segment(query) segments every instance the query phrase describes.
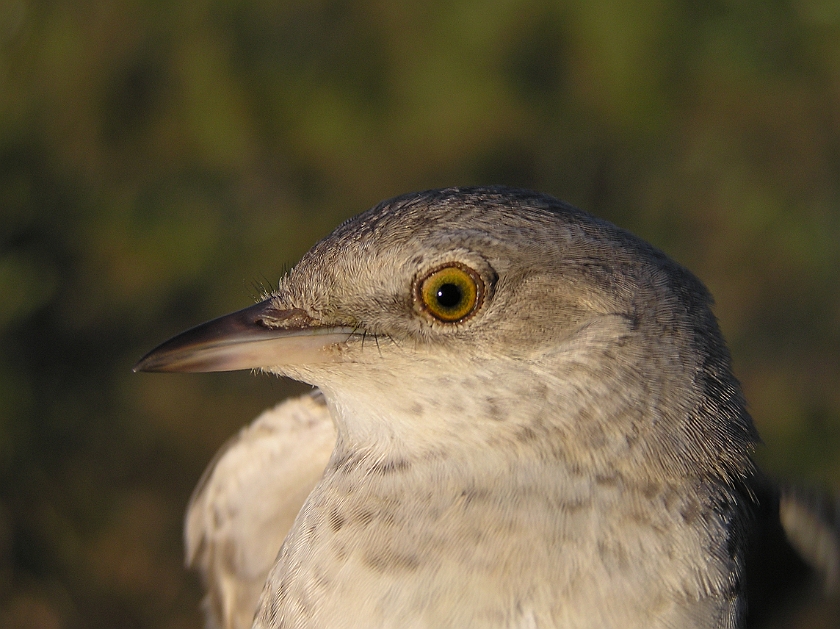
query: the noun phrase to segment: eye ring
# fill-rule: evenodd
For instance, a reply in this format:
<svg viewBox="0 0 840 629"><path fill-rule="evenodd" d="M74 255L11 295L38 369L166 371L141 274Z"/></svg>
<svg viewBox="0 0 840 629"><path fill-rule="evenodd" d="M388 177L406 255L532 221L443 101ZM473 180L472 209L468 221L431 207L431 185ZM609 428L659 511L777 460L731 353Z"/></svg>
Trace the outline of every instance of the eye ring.
<svg viewBox="0 0 840 629"><path fill-rule="evenodd" d="M415 283L415 300L422 311L440 322L448 324L462 322L471 316L482 304L485 291L484 283L477 272L461 263L451 262L432 269Z"/></svg>

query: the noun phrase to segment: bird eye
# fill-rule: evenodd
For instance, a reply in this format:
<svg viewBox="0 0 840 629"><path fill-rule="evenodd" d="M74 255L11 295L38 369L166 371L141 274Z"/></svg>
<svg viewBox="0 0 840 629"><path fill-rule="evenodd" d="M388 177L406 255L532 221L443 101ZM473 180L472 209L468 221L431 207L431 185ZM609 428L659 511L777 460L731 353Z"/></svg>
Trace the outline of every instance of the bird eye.
<svg viewBox="0 0 840 629"><path fill-rule="evenodd" d="M453 323L465 319L477 309L483 297L483 282L477 273L471 269L461 264L452 263L443 267L436 269L420 280L417 286L417 296L424 310L440 321L447 323Z"/></svg>

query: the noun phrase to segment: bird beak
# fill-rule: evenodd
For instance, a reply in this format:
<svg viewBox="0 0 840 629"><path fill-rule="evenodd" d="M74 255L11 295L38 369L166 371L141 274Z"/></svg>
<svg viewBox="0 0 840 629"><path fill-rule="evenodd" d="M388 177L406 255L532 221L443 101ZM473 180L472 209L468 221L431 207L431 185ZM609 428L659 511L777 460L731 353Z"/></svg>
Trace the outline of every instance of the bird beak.
<svg viewBox="0 0 840 629"><path fill-rule="evenodd" d="M213 372L331 362L340 360L334 346L345 342L353 333L353 328L323 326L300 309L280 310L269 299L255 305L199 325L172 338L149 352L134 366L133 371L182 372Z"/></svg>

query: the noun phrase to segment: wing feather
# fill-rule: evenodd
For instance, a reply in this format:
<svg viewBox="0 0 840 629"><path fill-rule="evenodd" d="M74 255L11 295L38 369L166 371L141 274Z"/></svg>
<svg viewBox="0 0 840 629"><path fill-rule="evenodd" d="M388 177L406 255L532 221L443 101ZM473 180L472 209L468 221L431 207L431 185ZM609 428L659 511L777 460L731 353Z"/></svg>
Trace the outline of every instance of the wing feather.
<svg viewBox="0 0 840 629"><path fill-rule="evenodd" d="M262 587L284 539L303 503L322 475L335 444L335 430L322 396L317 393L287 400L264 412L222 447L204 473L189 503L185 524L186 563L201 573L207 592L204 604L207 629L247 629L251 626Z"/></svg>

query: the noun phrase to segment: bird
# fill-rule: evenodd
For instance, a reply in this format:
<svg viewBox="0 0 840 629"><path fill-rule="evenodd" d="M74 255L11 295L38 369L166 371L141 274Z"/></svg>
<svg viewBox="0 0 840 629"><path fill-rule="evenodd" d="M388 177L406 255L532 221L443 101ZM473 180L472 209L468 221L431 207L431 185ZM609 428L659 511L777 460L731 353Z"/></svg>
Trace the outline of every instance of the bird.
<svg viewBox="0 0 840 629"><path fill-rule="evenodd" d="M254 369L311 384L313 393L277 404L244 429L211 462L191 499L185 529L188 563L201 569L209 592L205 604L209 627L270 629L475 627L500 628L743 628L747 622L751 559L757 537L785 537L778 515L785 505L803 556L815 556L826 573L835 576L838 533L811 518L800 500L773 487L752 461L759 440L705 286L690 271L632 233L545 194L502 186L430 189L390 199L343 223L317 244L255 305L197 326L156 347L139 361L134 371L198 372ZM819 544L808 544L815 527L822 533Z"/></svg>

